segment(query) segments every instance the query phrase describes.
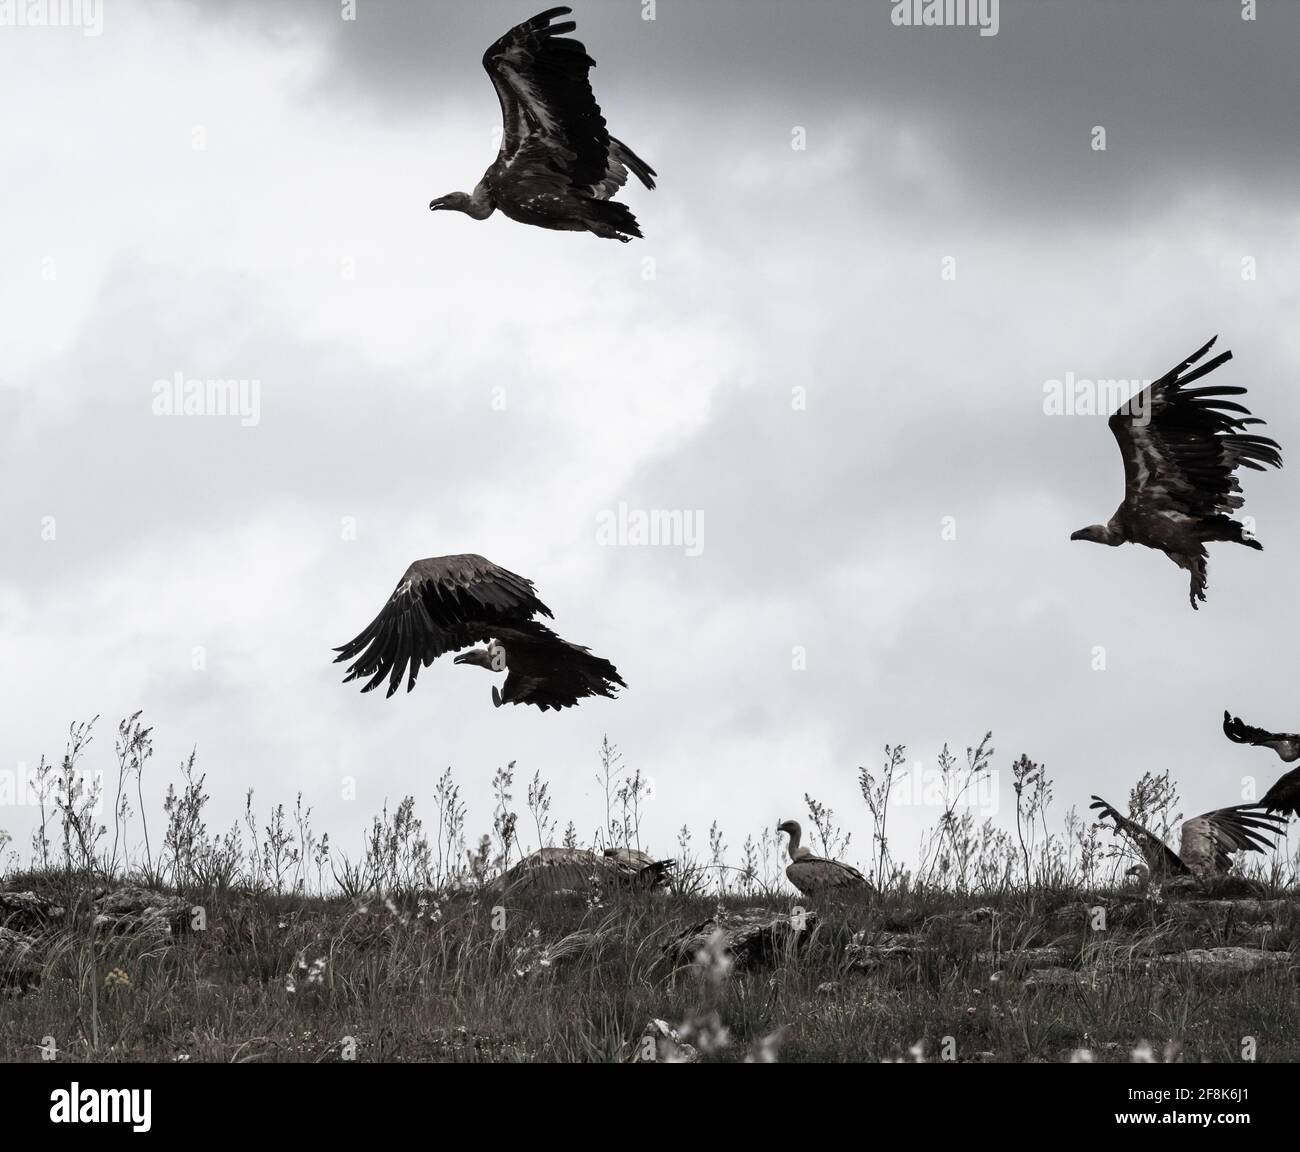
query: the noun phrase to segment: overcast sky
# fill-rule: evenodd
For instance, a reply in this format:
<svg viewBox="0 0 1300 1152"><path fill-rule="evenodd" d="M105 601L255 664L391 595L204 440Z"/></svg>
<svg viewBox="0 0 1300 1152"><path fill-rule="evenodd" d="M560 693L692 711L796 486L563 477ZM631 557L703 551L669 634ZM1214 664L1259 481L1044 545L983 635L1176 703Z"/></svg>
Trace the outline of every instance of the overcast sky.
<svg viewBox="0 0 1300 1152"><path fill-rule="evenodd" d="M1275 779L1276 759L1228 744L1218 727L1225 706L1264 726L1300 727L1294 640L1299 467L1245 477L1246 501L1265 551L1212 545L1207 605L1192 613L1186 574L1157 552L1070 542L1071 530L1109 518L1122 494L1122 463L1102 417L1044 415L1044 382L1065 377L1151 380L1217 333L1235 357L1213 379L1250 388L1248 404L1291 453L1300 427L1300 152L1295 143L1300 5L1264 0L1250 22L1236 0L1001 2L998 29L895 27L887 0L660 0L650 21L640 0L586 0L575 10L609 128L659 171L658 190L624 190L647 238L627 244L427 210L431 197L472 187L493 157L500 112L479 56L535 2L360 0L350 22L336 0L104 2L99 36L74 28L0 27L0 75L10 96L0 152L0 538L0 770L60 754L69 721L103 715L88 765L109 770L116 719L139 708L155 727L154 797L194 745L212 797L209 826L229 825L253 786L260 810L301 793L335 843L354 849L371 814L410 793L430 820L434 779L451 765L470 802L469 833L491 826L491 773L509 760L551 779L557 815L588 839L604 813L593 781L602 734L656 783L644 828L652 847L669 852L676 828L720 822L735 857L746 834L804 812L805 791L831 805L865 861L872 829L856 776L897 742L924 766L993 729L1003 823L1013 814L1009 763L1025 751L1056 779L1055 817L1097 792L1119 803L1144 770L1173 772L1188 814L1239 801L1243 775ZM330 657L375 614L410 560L468 550L533 578L562 635L614 661L629 689L560 714L491 706L489 672L437 662L409 696L359 695ZM154 385L177 377L258 380L259 418L155 415ZM702 550L603 545L597 518L620 505L702 514ZM894 849L908 858L936 811L909 805L890 818ZM0 811L0 824L26 845L32 811Z"/></svg>

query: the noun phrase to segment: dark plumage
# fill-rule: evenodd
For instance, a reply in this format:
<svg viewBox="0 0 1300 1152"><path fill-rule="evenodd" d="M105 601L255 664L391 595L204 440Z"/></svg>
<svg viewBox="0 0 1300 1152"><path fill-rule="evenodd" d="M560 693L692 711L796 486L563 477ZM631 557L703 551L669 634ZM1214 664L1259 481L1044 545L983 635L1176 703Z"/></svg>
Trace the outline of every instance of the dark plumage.
<svg viewBox="0 0 1300 1152"><path fill-rule="evenodd" d="M657 860L638 850L608 849L602 854L579 848L547 847L530 854L492 882L487 889L491 895L552 894L564 892L587 892L594 886L649 892L663 887L675 865L675 860Z"/></svg>
<svg viewBox="0 0 1300 1152"><path fill-rule="evenodd" d="M1225 735L1234 742L1272 748L1286 764L1300 759L1300 735L1289 733L1274 733L1245 723L1225 710L1223 724ZM1296 769L1282 775L1268 790L1259 802L1260 806L1272 812L1300 816L1300 769Z"/></svg>
<svg viewBox="0 0 1300 1152"><path fill-rule="evenodd" d="M351 660L346 679L370 678L361 690L368 693L387 677L389 697L396 692L409 665L408 693L415 685L419 670L443 654L486 641L487 645L456 656L456 664L475 664L493 671L509 671L502 690L492 687L493 704L534 704L542 710L570 707L583 697L597 695L613 698L624 683L613 665L584 648L567 642L532 617L553 614L536 596L532 582L473 554L423 559L410 565L379 615L353 640L337 649L336 662Z"/></svg>
<svg viewBox="0 0 1300 1152"><path fill-rule="evenodd" d="M1224 875L1230 870L1232 854L1238 851L1261 851L1274 845L1267 837L1281 832L1286 822L1265 813L1260 805L1241 805L1212 811L1185 821L1181 827L1179 852L1175 853L1159 837L1123 815L1111 805L1097 796L1092 796L1091 809L1099 810L1099 819L1111 818L1115 823L1115 832L1122 832L1132 840L1144 858L1152 879L1158 882L1176 875L1191 875L1202 878Z"/></svg>
<svg viewBox="0 0 1300 1152"><path fill-rule="evenodd" d="M1244 431L1248 426L1262 424L1244 406L1223 397L1244 394L1243 387L1211 385L1193 389L1187 387L1232 357L1227 351L1191 371L1187 370L1213 346L1217 336L1114 413L1107 422L1119 445L1125 468L1126 497L1108 523L1078 530L1070 537L1114 546L1131 542L1162 551L1190 574L1190 598L1193 609L1205 600L1207 556L1204 543L1229 540L1256 549L1263 549L1230 514L1244 504L1235 470L1240 466L1256 470L1282 464L1279 445L1270 438Z"/></svg>
<svg viewBox="0 0 1300 1152"><path fill-rule="evenodd" d="M594 64L581 41L562 37L577 28L573 20L552 25L551 19L571 13L568 7L555 7L513 28L488 49L482 60L498 95L504 120L500 153L471 194L457 192L432 200L430 210L458 210L477 219L486 219L497 208L516 221L550 229L584 231L625 242L642 234L630 209L611 199L626 182L629 170L649 189L653 189L655 172L623 143L609 134L587 77Z"/></svg>

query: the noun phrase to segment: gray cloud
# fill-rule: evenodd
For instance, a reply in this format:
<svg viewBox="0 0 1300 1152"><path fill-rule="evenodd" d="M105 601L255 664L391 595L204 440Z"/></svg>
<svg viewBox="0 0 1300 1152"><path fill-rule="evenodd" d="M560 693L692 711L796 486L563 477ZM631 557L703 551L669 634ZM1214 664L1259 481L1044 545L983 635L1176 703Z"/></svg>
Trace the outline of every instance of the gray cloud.
<svg viewBox="0 0 1300 1152"><path fill-rule="evenodd" d="M1069 531L1110 514L1123 485L1119 456L1101 418L1044 416L1041 387L1054 376L1153 377L1216 332L1237 357L1222 369L1287 447L1300 410L1295 394L1294 70L1289 7L1243 24L1232 5L1003 4L1000 35L892 28L884 4L661 4L652 26L632 3L580 6L580 32L600 63L594 85L612 125L664 174L657 192L628 192L649 238L629 246L427 214L430 194L470 185L489 159L495 101L477 58L520 7L363 3L355 26L308 2L283 5L181 5L155 19L124 15L90 48L47 34L0 42L0 60L18 79L63 70L97 88L100 103L40 106L14 154L0 161L18 222L0 291L11 334L0 369L0 451L15 478L1 503L0 629L7 650L0 755L8 763L56 750L68 719L147 709L165 768L197 742L221 825L253 784L268 801L301 791L344 844L386 797L429 796L433 774L452 763L467 786L475 829L490 821L487 778L510 758L557 781L557 810L586 834L602 813L590 777L604 732L658 783L648 831L665 848L677 826L721 820L731 840L800 808L805 790L830 801L867 845L855 769L898 741L926 760L993 727L1002 770L1022 749L1050 765L1062 808L1098 789L1117 800L1145 769L1174 771L1195 810L1232 801L1252 762L1217 734L1223 706L1286 725L1291 664L1277 633L1291 605L1293 472L1249 476L1245 493L1267 551L1213 550L1209 605L1193 617L1183 575L1158 554L1070 544ZM631 688L559 718L490 707L487 677L471 669L430 668L416 694L386 702L342 687L328 652L370 618L409 559L471 548L535 577L562 633L616 660ZM261 423L151 415L151 385L174 374L261 380ZM703 511L704 550L602 546L596 517L619 506ZM903 812L895 842L906 851L933 813ZM1110 131L1104 156L1086 146L1094 123ZM39 279L46 253L59 255L58 280ZM208 150L191 152L191 126L207 127ZM39 539L45 515L58 517L58 542ZM361 780L358 802L340 798L347 775ZM808 128L807 151L790 149L793 126Z"/></svg>

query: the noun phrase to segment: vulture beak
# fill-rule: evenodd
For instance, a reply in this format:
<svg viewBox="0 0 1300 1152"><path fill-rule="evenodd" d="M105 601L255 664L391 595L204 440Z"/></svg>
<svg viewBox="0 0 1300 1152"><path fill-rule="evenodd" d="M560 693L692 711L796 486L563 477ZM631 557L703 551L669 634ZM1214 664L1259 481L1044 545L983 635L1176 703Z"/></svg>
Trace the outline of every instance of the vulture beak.
<svg viewBox="0 0 1300 1152"><path fill-rule="evenodd" d="M454 657L453 662L455 664L464 664L469 662L470 653L462 653Z"/></svg>
<svg viewBox="0 0 1300 1152"><path fill-rule="evenodd" d="M434 211L447 208L447 201L448 197L442 196L432 200L429 205L429 210Z"/></svg>
<svg viewBox="0 0 1300 1152"><path fill-rule="evenodd" d="M1071 541L1088 539L1087 530L1085 529L1080 529L1080 530L1073 532L1070 537Z"/></svg>

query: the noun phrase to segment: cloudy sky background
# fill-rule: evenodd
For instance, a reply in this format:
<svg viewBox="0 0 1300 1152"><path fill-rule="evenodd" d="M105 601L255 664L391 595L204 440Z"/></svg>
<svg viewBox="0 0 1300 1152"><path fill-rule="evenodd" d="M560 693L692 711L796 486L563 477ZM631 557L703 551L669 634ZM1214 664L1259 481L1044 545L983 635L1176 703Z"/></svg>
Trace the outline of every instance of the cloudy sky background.
<svg viewBox="0 0 1300 1152"><path fill-rule="evenodd" d="M893 742L929 768L945 740L959 750L993 730L1004 823L1013 813L1009 763L1023 750L1056 779L1055 817L1097 792L1119 802L1144 770L1173 772L1188 814L1238 801L1244 775L1271 782L1280 765L1221 737L1221 709L1294 730L1297 466L1245 480L1263 551L1212 547L1208 605L1191 612L1185 574L1156 552L1070 543L1071 530L1109 517L1122 494L1122 464L1102 418L1044 416L1043 382L1065 376L1152 379L1216 333L1235 356L1214 378L1251 388L1248 403L1292 454L1300 425L1300 212L1295 134L1300 6L1266 1L1252 23L1234 0L1001 4L999 33L893 27L887 2L661 2L651 22L637 0L587 0L576 12L609 126L659 171L660 188L625 192L648 238L628 245L427 211L432 196L472 187L491 159L499 108L478 60L489 42L542 3L360 1L354 23L331 1L106 3L103 30L0 28L0 75L11 93L0 152L0 453L6 477L0 501L0 768L60 754L69 721L103 715L87 766L110 771L116 719L141 707L156 732L150 810L192 746L208 776L211 828L234 821L251 786L260 810L301 793L335 843L354 851L372 813L410 793L430 819L434 779L451 765L470 803L469 833L491 826L491 773L510 760L551 780L557 815L589 839L604 812L593 778L602 734L656 783L643 834L665 854L683 823L700 841L717 818L735 857L746 834L803 812L805 791L831 805L865 861L872 828L856 779ZM343 687L329 650L361 630L413 558L474 550L535 580L563 635L615 661L629 691L561 714L491 706L489 674L440 662L393 700ZM153 416L153 382L176 375L260 380L261 419ZM703 511L703 552L598 545L596 517L617 505ZM909 806L890 818L894 851L908 859L935 810ZM25 847L33 812L0 812Z"/></svg>

